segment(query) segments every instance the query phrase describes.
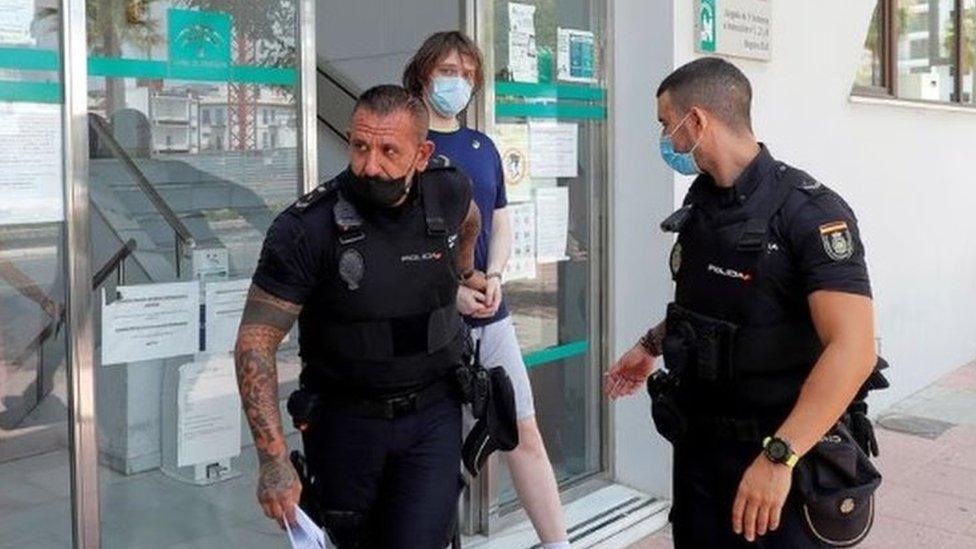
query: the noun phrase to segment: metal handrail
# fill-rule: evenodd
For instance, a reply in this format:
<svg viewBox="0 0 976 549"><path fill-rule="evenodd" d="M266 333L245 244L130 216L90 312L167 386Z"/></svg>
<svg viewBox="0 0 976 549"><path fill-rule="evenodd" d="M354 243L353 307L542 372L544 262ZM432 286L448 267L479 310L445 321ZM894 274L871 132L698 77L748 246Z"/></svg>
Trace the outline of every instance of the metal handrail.
<svg viewBox="0 0 976 549"><path fill-rule="evenodd" d="M117 285L123 285L125 276L125 260L133 253L137 246L135 239L129 239L94 275L92 281L92 290L96 290L107 280L114 270L117 275ZM57 318L52 318L38 334L34 337L21 354L14 360L12 364L21 364L37 350L41 350L44 343L53 335L58 334L60 325L65 321L65 311L62 307Z"/></svg>
<svg viewBox="0 0 976 549"><path fill-rule="evenodd" d="M189 249L195 247L195 241L190 231L166 202L124 149L114 137L100 117L89 114L89 124L96 132L114 156L118 159L140 189L164 220L174 232L176 241L174 262L177 278L181 278L183 252L184 248Z"/></svg>
<svg viewBox="0 0 976 549"><path fill-rule="evenodd" d="M103 284L115 270L118 285L123 285L125 276L125 260L135 251L137 244L134 239L130 239L93 275L92 289L95 290Z"/></svg>
<svg viewBox="0 0 976 549"><path fill-rule="evenodd" d="M348 137L343 129L348 124L353 106L361 93L354 85L336 75L335 71L325 62L320 60L317 64L316 69L318 76L326 81L328 86L318 85L319 96L317 117L329 130L343 141L348 143ZM322 97L327 90L337 90L339 96ZM342 109L341 102L345 102L348 109Z"/></svg>

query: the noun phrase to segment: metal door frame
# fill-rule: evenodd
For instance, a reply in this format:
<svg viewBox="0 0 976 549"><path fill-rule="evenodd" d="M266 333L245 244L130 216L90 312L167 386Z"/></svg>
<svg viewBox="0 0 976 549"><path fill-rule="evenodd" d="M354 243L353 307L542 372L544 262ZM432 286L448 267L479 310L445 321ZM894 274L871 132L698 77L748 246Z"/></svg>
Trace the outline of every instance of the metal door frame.
<svg viewBox="0 0 976 549"><path fill-rule="evenodd" d="M588 298L591 304L597 304L592 310L599 316L590 323L589 334L592 352L600 370L612 357L612 327L610 323L610 300L603 297L610 295L611 259L609 214L612 207L612 136L611 125L613 120L611 84L613 80L612 47L613 12L611 0L592 0L591 16L596 15L601 25L600 66L608 89L607 100L608 111L603 140L604 157L599 169L606 182L602 189L590 194L590 247L602 250L597 261L590 260L591 285ZM497 452L490 456L478 478L468 478L469 488L463 503L461 522L462 533L466 535L489 535L529 519L521 505L503 509L499 503L499 456ZM495 30L493 0L460 0L460 29L475 41L481 50L485 69L484 88L465 113L467 125L486 133L495 123L494 34ZM602 395L594 411L599 417L600 466L596 472L560 486L560 495L564 505L612 482L612 417L608 402Z"/></svg>
<svg viewBox="0 0 976 549"><path fill-rule="evenodd" d="M87 106L88 90L88 49L86 31L86 0L61 0L60 11L63 95L63 117L64 208L66 217L65 266L67 273L66 301L68 333L67 365L69 386L68 416L72 530L74 547L82 549L99 549L101 541L99 498L97 416L95 403L96 387L95 337L93 326L93 302L90 229L91 211L89 202ZM315 187L317 178L317 153L315 71L315 0L295 0L298 6L296 28L299 47L298 86L300 175L295 185L299 195Z"/></svg>

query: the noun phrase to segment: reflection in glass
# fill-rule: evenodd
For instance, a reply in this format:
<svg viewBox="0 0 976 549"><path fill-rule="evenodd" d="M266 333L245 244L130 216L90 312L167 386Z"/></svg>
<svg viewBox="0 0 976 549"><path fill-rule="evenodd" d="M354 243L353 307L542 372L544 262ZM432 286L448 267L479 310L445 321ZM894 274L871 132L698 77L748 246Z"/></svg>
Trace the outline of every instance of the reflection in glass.
<svg viewBox="0 0 976 549"><path fill-rule="evenodd" d="M954 101L955 74L953 69L956 65L954 41L954 0L900 0L896 5L895 21L898 39L897 54L898 77L897 86L899 96L903 98L947 102Z"/></svg>
<svg viewBox="0 0 976 549"><path fill-rule="evenodd" d="M882 2L879 2L874 12L865 42L855 82L855 86L880 88L885 86L884 77L884 48L883 15Z"/></svg>

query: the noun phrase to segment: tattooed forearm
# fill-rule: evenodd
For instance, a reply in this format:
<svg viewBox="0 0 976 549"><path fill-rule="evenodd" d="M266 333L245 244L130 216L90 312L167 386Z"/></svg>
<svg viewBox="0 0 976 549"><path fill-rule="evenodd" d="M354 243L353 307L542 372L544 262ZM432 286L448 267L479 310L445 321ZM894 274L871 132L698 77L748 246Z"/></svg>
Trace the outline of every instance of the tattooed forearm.
<svg viewBox="0 0 976 549"><path fill-rule="evenodd" d="M481 220L480 211L473 200L469 206L468 214L461 224L459 250L457 256L457 268L459 273L467 273L474 269L474 254L476 241L481 227Z"/></svg>
<svg viewBox="0 0 976 549"><path fill-rule="evenodd" d="M279 412L276 355L279 344L294 322L301 310L301 306L276 298L253 285L248 296L235 350L235 362L238 384L244 411L249 423L259 458L262 463L272 460L284 459L287 450Z"/></svg>
<svg viewBox="0 0 976 549"><path fill-rule="evenodd" d="M655 357L663 355L663 343L666 333L666 325L663 320L662 322L650 329L645 335L640 338L639 343L648 353Z"/></svg>

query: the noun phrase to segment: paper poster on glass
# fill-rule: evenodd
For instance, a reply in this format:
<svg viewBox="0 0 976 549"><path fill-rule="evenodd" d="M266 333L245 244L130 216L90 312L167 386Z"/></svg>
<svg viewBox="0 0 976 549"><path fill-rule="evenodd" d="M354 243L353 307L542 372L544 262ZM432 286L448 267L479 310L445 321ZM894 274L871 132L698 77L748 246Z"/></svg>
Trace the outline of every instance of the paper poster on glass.
<svg viewBox="0 0 976 549"><path fill-rule="evenodd" d="M557 178L561 177L574 178L578 176L578 142L579 128L578 124L541 120L532 120L529 125L530 129L529 139L532 162L531 176L535 178Z"/></svg>
<svg viewBox="0 0 976 549"><path fill-rule="evenodd" d="M35 0L0 0L0 44L7 45L32 46L36 45L36 39L32 36L31 28L35 15Z"/></svg>
<svg viewBox="0 0 976 549"><path fill-rule="evenodd" d="M58 222L64 220L62 182L63 178L62 153L62 118L61 105L14 102L0 102L0 143L11 144L0 148L0 225Z"/></svg>
<svg viewBox="0 0 976 549"><path fill-rule="evenodd" d="M535 225L535 204L531 202L510 204L508 208L513 234L513 244L511 256L503 276L505 282L536 278Z"/></svg>
<svg viewBox="0 0 976 549"><path fill-rule="evenodd" d="M529 151L529 129L527 124L496 124L492 137L500 154L505 177L506 193L509 202L519 202L532 200L531 162Z"/></svg>
<svg viewBox="0 0 976 549"><path fill-rule="evenodd" d="M512 80L517 82L538 83L539 79L535 22L534 18L536 6L514 3L509 3L509 31L508 36L509 68Z"/></svg>
<svg viewBox="0 0 976 549"><path fill-rule="evenodd" d="M541 264L553 263L570 259L567 254L569 207L569 196L567 187L551 187L535 189L536 219L536 261Z"/></svg>
<svg viewBox="0 0 976 549"><path fill-rule="evenodd" d="M236 382L233 358L212 356L180 366L177 407L177 465L183 467L203 463L212 463L239 455L241 447L241 404Z"/></svg>
<svg viewBox="0 0 976 549"><path fill-rule="evenodd" d="M211 353L232 351L236 342L236 338L250 285L250 278L230 281L211 282L204 285L205 305L205 351Z"/></svg>
<svg viewBox="0 0 976 549"><path fill-rule="evenodd" d="M199 327L200 319L198 282L183 282L116 287L116 299L111 303L107 303L107 289L102 289L102 336L101 359L103 365L159 359L193 354L199 351Z"/></svg>
<svg viewBox="0 0 976 549"><path fill-rule="evenodd" d="M595 62L595 36L593 32L580 30L559 28L557 41L557 78L561 81L593 84L597 82Z"/></svg>

